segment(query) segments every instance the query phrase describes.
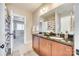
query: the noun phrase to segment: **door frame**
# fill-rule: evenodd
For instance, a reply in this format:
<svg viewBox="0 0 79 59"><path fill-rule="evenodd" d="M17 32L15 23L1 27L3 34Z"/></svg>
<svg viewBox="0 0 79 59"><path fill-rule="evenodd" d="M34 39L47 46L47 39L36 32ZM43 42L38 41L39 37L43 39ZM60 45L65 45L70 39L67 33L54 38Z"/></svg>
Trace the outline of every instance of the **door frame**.
<svg viewBox="0 0 79 59"><path fill-rule="evenodd" d="M10 28L11 32L9 33L13 33L14 29L13 31L13 17L16 16L23 17L24 19L23 23L24 21L24 44L26 44L26 16L17 14L16 12L15 14L13 10L10 10L11 23L10 27L12 28ZM14 43L13 35L11 35L11 55L13 52L13 45L14 47L13 43Z"/></svg>

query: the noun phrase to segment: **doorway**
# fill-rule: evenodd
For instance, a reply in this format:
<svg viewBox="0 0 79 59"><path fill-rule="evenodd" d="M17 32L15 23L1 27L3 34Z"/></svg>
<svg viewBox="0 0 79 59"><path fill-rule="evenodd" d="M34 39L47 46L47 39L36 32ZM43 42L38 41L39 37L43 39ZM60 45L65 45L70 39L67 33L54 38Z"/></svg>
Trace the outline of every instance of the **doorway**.
<svg viewBox="0 0 79 59"><path fill-rule="evenodd" d="M15 50L21 49L22 46L24 46L26 39L25 35L26 37L26 30L24 25L26 25L26 17L21 15L18 15L12 12L11 13L11 54L13 54Z"/></svg>
<svg viewBox="0 0 79 59"><path fill-rule="evenodd" d="M19 20L20 19L16 18L18 20L15 20L15 16L13 22L14 28L13 26L14 30L13 33L14 31L14 37L13 35L14 40L14 44L13 48L16 49L16 46L18 48L20 46L24 44L24 22L23 21L19 21Z"/></svg>

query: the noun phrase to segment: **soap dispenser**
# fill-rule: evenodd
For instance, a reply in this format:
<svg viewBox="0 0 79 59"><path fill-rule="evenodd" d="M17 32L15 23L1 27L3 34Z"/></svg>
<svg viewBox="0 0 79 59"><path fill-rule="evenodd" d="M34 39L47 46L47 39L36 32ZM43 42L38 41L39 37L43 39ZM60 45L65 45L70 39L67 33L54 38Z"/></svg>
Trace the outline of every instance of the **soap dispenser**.
<svg viewBox="0 0 79 59"><path fill-rule="evenodd" d="M66 31L64 37L67 42L68 40L68 31Z"/></svg>

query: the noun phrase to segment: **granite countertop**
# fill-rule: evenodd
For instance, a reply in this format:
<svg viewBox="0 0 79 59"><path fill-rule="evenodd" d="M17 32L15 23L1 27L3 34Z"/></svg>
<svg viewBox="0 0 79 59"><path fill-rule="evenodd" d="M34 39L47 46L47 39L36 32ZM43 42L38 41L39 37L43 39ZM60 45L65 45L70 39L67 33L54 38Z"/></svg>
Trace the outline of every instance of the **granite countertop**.
<svg viewBox="0 0 79 59"><path fill-rule="evenodd" d="M43 38L50 40L55 41L59 43L64 44L70 46L72 46L73 48L74 45L72 41L65 41L64 38L62 38L54 36L48 37L41 34L33 34L33 35Z"/></svg>

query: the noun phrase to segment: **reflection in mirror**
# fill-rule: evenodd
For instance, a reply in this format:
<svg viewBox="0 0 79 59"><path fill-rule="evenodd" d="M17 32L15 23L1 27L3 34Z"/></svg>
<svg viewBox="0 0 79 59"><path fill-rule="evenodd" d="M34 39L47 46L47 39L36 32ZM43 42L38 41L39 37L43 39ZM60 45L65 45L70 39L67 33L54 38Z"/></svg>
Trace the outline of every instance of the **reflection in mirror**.
<svg viewBox="0 0 79 59"><path fill-rule="evenodd" d="M63 16L61 16L61 33L66 33L67 30L69 34L73 34L74 28L74 15L71 13L73 12L70 13Z"/></svg>

